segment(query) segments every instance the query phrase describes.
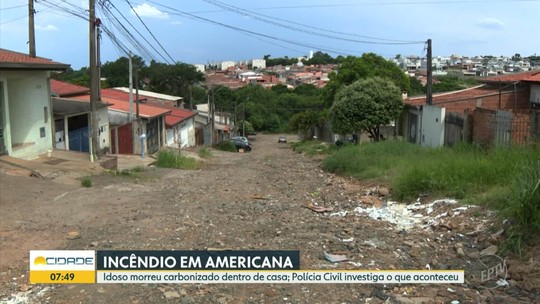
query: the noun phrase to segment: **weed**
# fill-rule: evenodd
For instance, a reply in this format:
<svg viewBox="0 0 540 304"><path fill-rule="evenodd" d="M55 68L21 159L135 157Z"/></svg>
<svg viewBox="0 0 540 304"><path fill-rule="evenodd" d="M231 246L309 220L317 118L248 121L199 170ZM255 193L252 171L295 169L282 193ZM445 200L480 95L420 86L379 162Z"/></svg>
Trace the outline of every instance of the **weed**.
<svg viewBox="0 0 540 304"><path fill-rule="evenodd" d="M222 141L214 146L216 149L224 151L233 152L237 152L237 149L234 143L230 141Z"/></svg>
<svg viewBox="0 0 540 304"><path fill-rule="evenodd" d="M190 170L199 169L199 163L195 159L181 155L180 151L171 150L163 150L159 151L155 164L157 167L168 168L185 169Z"/></svg>
<svg viewBox="0 0 540 304"><path fill-rule="evenodd" d="M199 150L198 153L199 157L204 158L209 158L213 156L211 152L206 146L202 146Z"/></svg>
<svg viewBox="0 0 540 304"><path fill-rule="evenodd" d="M540 158L526 165L524 170L515 179L511 188L511 195L507 202L506 207L502 210L501 216L510 218L511 226L507 234L507 238L505 243L504 249L518 252L521 257L523 244L528 243L535 239L540 231Z"/></svg>
<svg viewBox="0 0 540 304"><path fill-rule="evenodd" d="M81 179L81 186L89 188L90 187L92 187L92 180L88 177L83 177L85 178Z"/></svg>

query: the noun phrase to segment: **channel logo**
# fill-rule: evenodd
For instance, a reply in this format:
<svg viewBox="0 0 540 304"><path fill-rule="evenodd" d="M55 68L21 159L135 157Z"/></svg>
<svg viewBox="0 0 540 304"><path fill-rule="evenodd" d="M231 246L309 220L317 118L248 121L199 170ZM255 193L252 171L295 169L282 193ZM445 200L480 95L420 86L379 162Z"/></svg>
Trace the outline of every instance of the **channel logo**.
<svg viewBox="0 0 540 304"><path fill-rule="evenodd" d="M95 272L96 266L95 251L91 250L32 250L30 253L29 263L30 273L30 282L33 284L56 284L95 283Z"/></svg>
<svg viewBox="0 0 540 304"><path fill-rule="evenodd" d="M91 250L34 250L30 252L30 270L95 270L95 251Z"/></svg>

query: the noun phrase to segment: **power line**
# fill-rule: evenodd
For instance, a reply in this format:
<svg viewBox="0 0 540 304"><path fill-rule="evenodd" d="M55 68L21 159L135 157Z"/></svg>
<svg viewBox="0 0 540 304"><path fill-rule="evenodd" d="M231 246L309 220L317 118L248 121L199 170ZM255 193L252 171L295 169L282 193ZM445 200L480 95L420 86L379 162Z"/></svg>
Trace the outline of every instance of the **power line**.
<svg viewBox="0 0 540 304"><path fill-rule="evenodd" d="M424 43L424 41L412 41L396 40L381 38L346 33L328 30L310 26L286 20L252 12L248 10L243 9L214 0L203 0L203 1L216 6L243 16L250 17L263 22L295 31L317 36L321 36L332 39L367 44L417 44ZM353 36L375 40L380 40L378 41L370 41L347 38L312 31L288 25L267 19L277 20L281 21L325 32L336 33L343 35ZM269 19L262 18L258 16L262 16Z"/></svg>
<svg viewBox="0 0 540 304"><path fill-rule="evenodd" d="M161 43L159 42L155 36L150 30L133 7L129 0L126 0L132 10L149 33L154 39L165 53L168 55L172 62L173 64L175 61L172 57L165 49Z"/></svg>
<svg viewBox="0 0 540 304"><path fill-rule="evenodd" d="M0 8L0 11L13 9L28 6L25 4L21 4L23 5L19 5L10 7Z"/></svg>
<svg viewBox="0 0 540 304"><path fill-rule="evenodd" d="M273 40L287 43L312 49L343 55L348 55L348 54L338 50L329 48L328 47L318 46L310 44L288 40L265 34L260 33L240 28L226 24L213 20L201 17L190 13L184 12L179 10L156 2L151 0L147 1L170 10L170 14L176 15L187 16L191 18L210 23L231 29L240 32L255 35Z"/></svg>
<svg viewBox="0 0 540 304"><path fill-rule="evenodd" d="M463 1L454 0L450 1L421 1L395 2L379 2L357 3L328 4L299 5L283 6L268 7L264 7L252 8L254 10L271 10L294 9L319 8L343 7L366 6L378 6L401 5L422 5L445 4L471 4L478 3L482 4L497 3L508 3L531 2L536 2L540 1L540 0L486 0L488 1L477 0ZM204 11L195 11L189 13L197 14L223 12L225 10L208 10Z"/></svg>
<svg viewBox="0 0 540 304"><path fill-rule="evenodd" d="M116 16L110 9L106 4L107 3L115 9L122 17L149 46L160 56L167 61L167 60L138 30L133 25L121 12L111 1L103 1L99 7L101 9L105 16L107 16L112 25L117 28L124 38L135 48L139 51L141 56L147 59L155 59L150 50L146 48L144 44L140 43L136 37L132 34ZM113 39L112 37L110 38L116 41L119 42L119 41L116 37ZM123 49L129 49L124 44ZM110 30L106 35L111 35ZM128 55L128 52L125 53Z"/></svg>

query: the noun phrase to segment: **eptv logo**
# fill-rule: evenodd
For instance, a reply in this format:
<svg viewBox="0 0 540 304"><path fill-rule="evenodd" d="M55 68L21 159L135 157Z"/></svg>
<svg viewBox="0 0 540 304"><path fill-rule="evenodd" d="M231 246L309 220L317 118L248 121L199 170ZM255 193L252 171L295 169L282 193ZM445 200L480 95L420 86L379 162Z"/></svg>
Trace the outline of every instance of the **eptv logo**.
<svg viewBox="0 0 540 304"><path fill-rule="evenodd" d="M95 251L91 250L39 250L35 251L30 251L30 270L95 270Z"/></svg>

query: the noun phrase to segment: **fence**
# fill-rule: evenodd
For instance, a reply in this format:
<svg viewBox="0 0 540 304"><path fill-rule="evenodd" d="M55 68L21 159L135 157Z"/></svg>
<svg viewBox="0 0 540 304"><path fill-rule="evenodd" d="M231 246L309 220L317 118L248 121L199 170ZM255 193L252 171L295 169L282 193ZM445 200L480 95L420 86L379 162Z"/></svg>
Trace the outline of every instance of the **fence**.
<svg viewBox="0 0 540 304"><path fill-rule="evenodd" d="M522 145L539 140L538 122L539 112L534 112L525 110L510 112L510 111L486 109L482 108L476 108L473 113L473 120L472 127L473 131L472 142L487 146L495 146L502 147L512 145Z"/></svg>

